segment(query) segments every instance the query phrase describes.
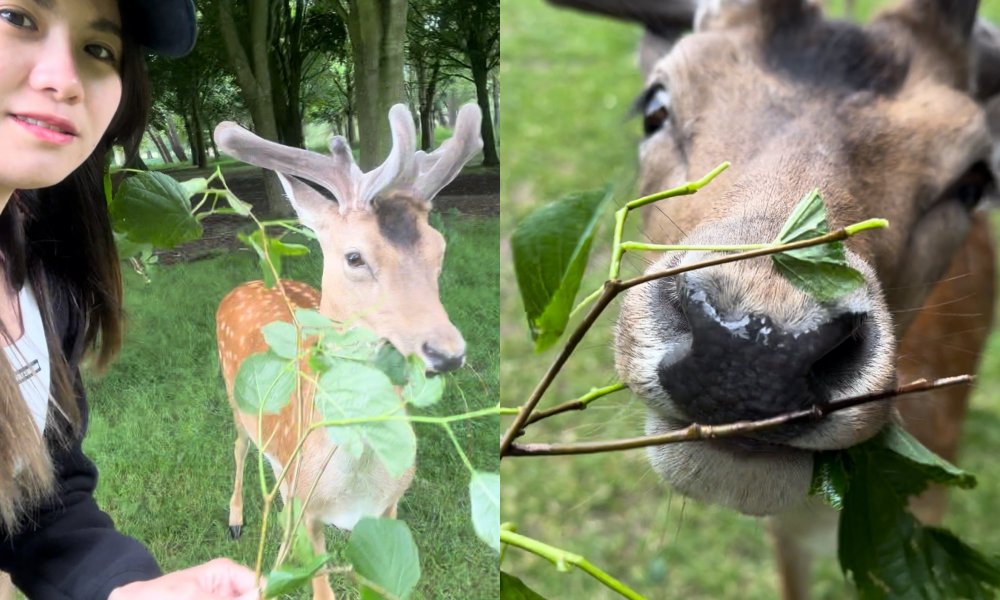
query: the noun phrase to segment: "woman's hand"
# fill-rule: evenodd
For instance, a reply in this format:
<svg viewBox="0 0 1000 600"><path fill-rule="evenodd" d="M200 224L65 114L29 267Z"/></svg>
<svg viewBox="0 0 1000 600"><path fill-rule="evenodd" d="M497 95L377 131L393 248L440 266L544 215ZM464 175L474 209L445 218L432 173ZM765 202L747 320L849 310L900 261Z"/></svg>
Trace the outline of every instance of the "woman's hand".
<svg viewBox="0 0 1000 600"><path fill-rule="evenodd" d="M254 573L245 567L227 559L217 559L207 563L165 575L154 580L132 583L114 590L107 600L258 600L260 591L256 588Z"/></svg>

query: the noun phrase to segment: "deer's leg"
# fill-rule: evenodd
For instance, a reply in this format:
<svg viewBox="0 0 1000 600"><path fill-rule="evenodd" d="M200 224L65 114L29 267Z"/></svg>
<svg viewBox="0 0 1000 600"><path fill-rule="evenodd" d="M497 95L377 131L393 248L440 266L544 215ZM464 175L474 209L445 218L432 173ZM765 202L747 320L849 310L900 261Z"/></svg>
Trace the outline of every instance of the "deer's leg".
<svg viewBox="0 0 1000 600"><path fill-rule="evenodd" d="M810 574L813 558L821 556L835 554L837 529L839 513L816 498L810 498L796 509L768 518L768 528L775 545L776 559L782 600L805 600L809 597L811 584Z"/></svg>
<svg viewBox="0 0 1000 600"><path fill-rule="evenodd" d="M9 575L4 572L0 572L0 600L14 600L14 587Z"/></svg>
<svg viewBox="0 0 1000 600"><path fill-rule="evenodd" d="M241 530L243 523L243 487L244 467L249 445L248 437L240 423L237 415L236 424L237 434L234 447L235 469L234 487L230 503L229 524L229 529L232 539L239 539L241 535Z"/></svg>
<svg viewBox="0 0 1000 600"><path fill-rule="evenodd" d="M932 379L962 374L974 374L991 328L994 303L994 256L988 223L984 215L980 214L965 245L952 262L948 273L934 289L901 341L897 367L900 384L922 377ZM956 459L970 388L966 386L957 386L900 398L897 404L907 430L933 451L949 461ZM940 486L932 486L928 491L911 502L911 511L925 523L938 523L943 516L946 506L946 493Z"/></svg>
<svg viewBox="0 0 1000 600"><path fill-rule="evenodd" d="M307 514L304 519L306 528L315 552L319 555L325 554L325 524L312 516ZM335 596L331 586L327 575L323 574L312 579L313 595L313 600L335 600Z"/></svg>

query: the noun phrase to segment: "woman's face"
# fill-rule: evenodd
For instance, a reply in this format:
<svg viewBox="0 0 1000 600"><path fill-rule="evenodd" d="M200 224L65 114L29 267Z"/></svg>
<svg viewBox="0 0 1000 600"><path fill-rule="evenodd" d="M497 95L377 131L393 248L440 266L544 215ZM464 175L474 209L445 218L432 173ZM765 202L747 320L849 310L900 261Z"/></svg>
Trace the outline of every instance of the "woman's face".
<svg viewBox="0 0 1000 600"><path fill-rule="evenodd" d="M89 157L105 133L119 106L122 90L119 68L122 53L121 22L116 0L0 0L0 199L13 190L47 187L62 181Z"/></svg>

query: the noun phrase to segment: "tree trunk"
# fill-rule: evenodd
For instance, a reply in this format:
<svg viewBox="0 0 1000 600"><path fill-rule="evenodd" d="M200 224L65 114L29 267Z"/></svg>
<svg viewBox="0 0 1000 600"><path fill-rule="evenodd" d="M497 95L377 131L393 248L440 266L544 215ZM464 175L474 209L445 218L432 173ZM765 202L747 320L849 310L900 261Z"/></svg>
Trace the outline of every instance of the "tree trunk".
<svg viewBox="0 0 1000 600"><path fill-rule="evenodd" d="M249 0L250 25L249 54L241 42L232 11L232 0L219 0L220 28L228 56L236 74L238 83L251 115L256 133L266 139L275 141L279 139L273 101L268 52L270 48L268 31L270 6L268 0ZM290 206L283 198L283 191L275 175L266 170L264 178L267 203L267 212L271 215L289 215L293 212Z"/></svg>
<svg viewBox="0 0 1000 600"><path fill-rule="evenodd" d="M456 125L459 106L459 101L457 95L454 90L451 90L448 95L447 100L447 126L452 129L454 129Z"/></svg>
<svg viewBox="0 0 1000 600"><path fill-rule="evenodd" d="M172 164L174 161L169 151L160 134L153 130L148 130L149 138L150 138L165 164Z"/></svg>
<svg viewBox="0 0 1000 600"><path fill-rule="evenodd" d="M472 73L477 95L477 102L482 112L482 121L481 130L483 142L483 166L499 166L499 159L495 144L493 125L491 116L490 97L488 87L488 77L487 58L484 52L476 48L470 48L468 53L472 69Z"/></svg>
<svg viewBox="0 0 1000 600"><path fill-rule="evenodd" d="M420 104L419 109L421 140L421 150L430 151L434 142L434 121L433 116L440 66L440 62L436 60L427 73L427 69L421 69L418 74L418 84Z"/></svg>
<svg viewBox="0 0 1000 600"><path fill-rule="evenodd" d="M194 95L191 102L189 139L190 138L192 142L193 161L199 168L204 169L208 167L208 162L206 149L204 129L202 125L201 112L199 105L198 96Z"/></svg>
<svg viewBox="0 0 1000 600"><path fill-rule="evenodd" d="M181 162L186 162L188 159L179 138L173 119L167 119L167 137L174 154Z"/></svg>
<svg viewBox="0 0 1000 600"><path fill-rule="evenodd" d="M494 73L491 77L493 104L493 119L494 131L498 130L500 121L499 113L500 111L499 96L500 92L498 76Z"/></svg>
<svg viewBox="0 0 1000 600"><path fill-rule="evenodd" d="M206 137L210 146L212 150L213 157L214 161L219 159L221 155L219 150L215 143L213 135L207 135Z"/></svg>
<svg viewBox="0 0 1000 600"><path fill-rule="evenodd" d="M361 152L360 165L363 170L370 170L382 162L388 155L391 143L387 114L392 105L405 100L403 81L404 49L407 5L406 0L351 0L347 22L353 53L355 84L355 102L358 119Z"/></svg>

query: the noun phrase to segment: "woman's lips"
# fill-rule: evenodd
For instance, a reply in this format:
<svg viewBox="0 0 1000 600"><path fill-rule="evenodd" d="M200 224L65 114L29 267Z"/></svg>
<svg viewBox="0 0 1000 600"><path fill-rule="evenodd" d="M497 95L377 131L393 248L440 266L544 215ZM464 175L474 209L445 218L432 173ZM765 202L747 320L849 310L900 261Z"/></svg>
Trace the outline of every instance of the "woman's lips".
<svg viewBox="0 0 1000 600"><path fill-rule="evenodd" d="M20 126L40 140L54 144L63 145L70 143L77 137L75 129L72 124L58 118L36 115L13 114L9 116Z"/></svg>

